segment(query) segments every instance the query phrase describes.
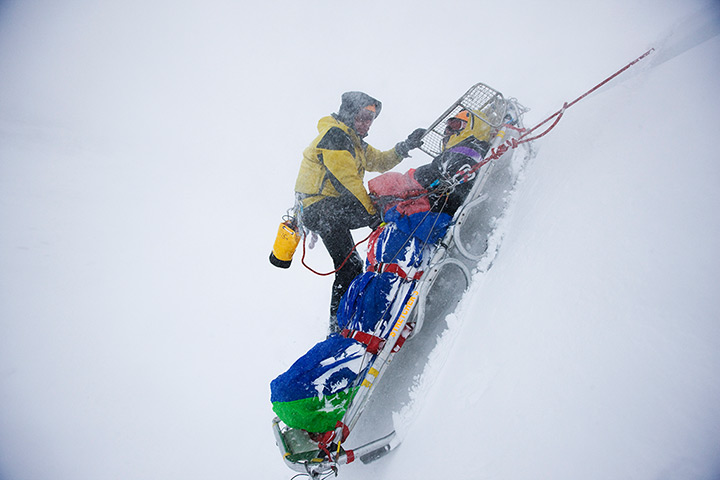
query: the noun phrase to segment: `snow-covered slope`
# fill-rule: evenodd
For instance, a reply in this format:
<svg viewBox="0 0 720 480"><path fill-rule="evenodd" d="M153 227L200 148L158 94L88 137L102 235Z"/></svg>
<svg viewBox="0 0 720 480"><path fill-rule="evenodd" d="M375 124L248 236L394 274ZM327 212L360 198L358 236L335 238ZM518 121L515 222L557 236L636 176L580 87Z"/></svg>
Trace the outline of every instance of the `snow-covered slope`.
<svg viewBox="0 0 720 480"><path fill-rule="evenodd" d="M716 144L720 39L709 2L559 2L554 8L528 1L510 15L505 4L368 1L361 4L283 2L249 7L232 2L129 2L101 4L78 0L40 5L16 1L0 3L0 478L6 480L149 478L290 478L270 434L269 382L324 334L330 279L315 277L295 264L288 272L272 268L266 260L279 217L288 208L300 153L313 136L316 118L336 110L341 91L362 88L385 102L368 141L386 149L416 127L428 123L471 84L482 80L533 108L526 123L533 124L653 45L658 55L568 111L558 127L539 142L539 154L526 169L500 230L503 242L491 270L479 274L430 364L434 380L413 405L404 445L383 461L369 466L349 465L344 478L713 479L719 476L720 384L719 218L720 174ZM307 260L318 269L330 269L327 257L319 248ZM399 170L428 160L417 155Z"/></svg>
<svg viewBox="0 0 720 480"><path fill-rule="evenodd" d="M701 119L720 108L714 80L720 70L720 36L713 41L578 106L546 141L518 190L509 220L503 224L504 242L492 270L478 276L459 317L458 338L405 444L387 469L387 478L424 478L707 479L720 477L720 303L716 294L720 269L719 165L715 145L716 122L691 122L692 140L678 131L678 123L663 120L681 114L689 104Z"/></svg>

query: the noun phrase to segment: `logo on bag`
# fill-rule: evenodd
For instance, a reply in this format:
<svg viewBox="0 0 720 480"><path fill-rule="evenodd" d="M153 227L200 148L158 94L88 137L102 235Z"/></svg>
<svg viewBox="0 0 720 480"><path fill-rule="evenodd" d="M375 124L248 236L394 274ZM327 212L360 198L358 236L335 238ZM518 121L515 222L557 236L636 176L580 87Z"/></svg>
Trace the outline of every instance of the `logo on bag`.
<svg viewBox="0 0 720 480"><path fill-rule="evenodd" d="M404 307L401 313L390 334L391 337L395 337L400 330L401 326L405 324L408 316L412 310L412 308L419 294L418 290L414 290L411 295Z"/></svg>

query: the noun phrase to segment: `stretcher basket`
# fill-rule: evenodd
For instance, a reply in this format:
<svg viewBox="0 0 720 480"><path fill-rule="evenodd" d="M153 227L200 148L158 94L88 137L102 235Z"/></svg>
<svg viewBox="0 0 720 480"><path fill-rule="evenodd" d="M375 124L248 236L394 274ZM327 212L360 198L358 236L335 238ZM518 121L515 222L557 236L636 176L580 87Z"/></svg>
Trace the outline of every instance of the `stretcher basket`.
<svg viewBox="0 0 720 480"><path fill-rule="evenodd" d="M383 348L375 355L366 354L367 363L358 379L360 387L338 427L327 437L333 440L319 445L317 439L303 430L290 428L277 418L273 419L273 429L277 444L285 462L292 470L303 473L312 479L322 479L337 473L338 466L360 459L366 464L383 456L401 442L394 431L352 449L347 448L345 440L357 423L366 407L372 393L403 343L421 332L425 323L436 320L427 308L430 303L443 302L445 311L453 311L471 282L473 271L485 254L489 235L494 227L493 221L504 209L503 195L510 190L515 179L510 163L517 150L507 149L498 157L481 164L472 188L459 209L455 212L451 224L443 238L421 266L422 274L418 280L407 282L397 292L396 298L406 300L394 303L391 317L394 324ZM514 99L507 99L498 91L479 83L472 87L437 119L426 131L421 149L433 158L441 153L445 122L462 110L467 110L491 127L490 152L513 138L518 138L522 130L522 116L527 110ZM532 144L525 144L525 160L532 154ZM407 272L410 278L417 272Z"/></svg>

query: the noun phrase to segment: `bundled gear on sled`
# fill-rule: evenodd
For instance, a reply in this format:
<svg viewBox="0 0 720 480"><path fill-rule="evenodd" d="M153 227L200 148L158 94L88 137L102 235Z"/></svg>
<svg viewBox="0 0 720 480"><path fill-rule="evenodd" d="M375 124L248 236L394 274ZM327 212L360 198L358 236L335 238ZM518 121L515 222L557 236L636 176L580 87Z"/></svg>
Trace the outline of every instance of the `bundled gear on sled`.
<svg viewBox="0 0 720 480"><path fill-rule="evenodd" d="M424 131L421 149L433 159L430 163L403 173L389 172L368 181L370 199L384 221L370 236L364 270L353 279L342 298L337 311L339 332L318 343L271 383L271 400L276 417L272 427L287 466L312 478L320 478L337 471L337 467L358 458L367 463L390 451L400 442L394 431L384 433L375 440L351 448L348 437L357 424L375 387L404 343L422 332L428 299L438 296L439 280L450 270L457 274L452 284L452 295L445 300L454 306L470 282L471 271L483 255L498 207L488 202L495 192L509 190L516 179L510 163L515 149L506 149L500 155L497 148L508 139L519 136L525 108L486 85L476 84Z"/></svg>

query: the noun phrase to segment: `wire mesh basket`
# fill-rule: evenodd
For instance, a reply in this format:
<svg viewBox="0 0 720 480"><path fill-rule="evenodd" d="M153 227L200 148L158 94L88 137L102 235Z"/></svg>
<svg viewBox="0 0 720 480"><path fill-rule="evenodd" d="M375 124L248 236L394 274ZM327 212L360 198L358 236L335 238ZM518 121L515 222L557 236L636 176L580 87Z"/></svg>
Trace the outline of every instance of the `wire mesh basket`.
<svg viewBox="0 0 720 480"><path fill-rule="evenodd" d="M501 93L482 83L478 83L472 87L434 122L427 130L423 138L423 144L420 149L434 158L443 151L443 140L445 133L445 128L447 120L453 117L463 110L467 110L477 118L493 128L499 128L504 121L507 109L507 102Z"/></svg>

